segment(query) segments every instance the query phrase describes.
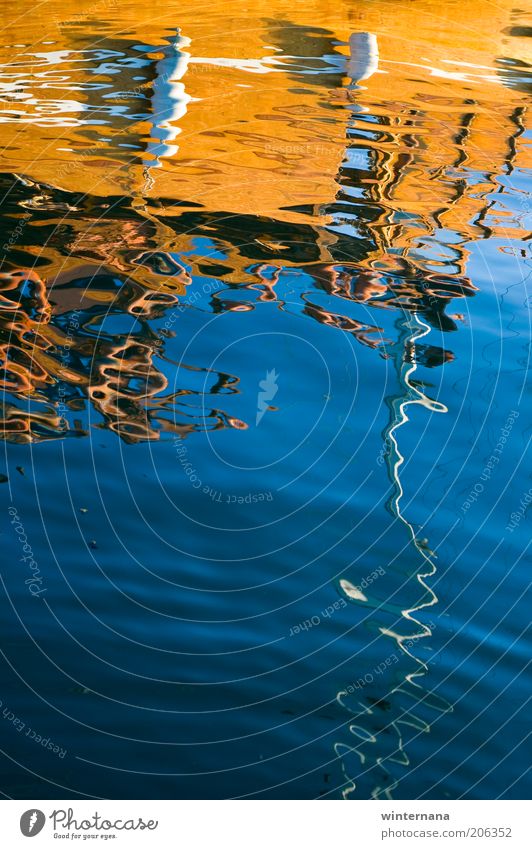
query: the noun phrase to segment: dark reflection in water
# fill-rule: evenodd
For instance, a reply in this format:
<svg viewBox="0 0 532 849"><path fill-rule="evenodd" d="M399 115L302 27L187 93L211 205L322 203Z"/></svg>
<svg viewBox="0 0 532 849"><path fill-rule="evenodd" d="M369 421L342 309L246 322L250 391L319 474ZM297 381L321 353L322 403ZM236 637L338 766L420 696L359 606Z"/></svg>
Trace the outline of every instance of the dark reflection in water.
<svg viewBox="0 0 532 849"><path fill-rule="evenodd" d="M168 394L168 382L163 373L165 338L182 310L195 308L194 292L208 290L207 306L215 312L253 307L254 302L268 301L354 335L355 340L386 355L381 326L343 314L341 302L415 311L434 327L453 331L457 324L444 312L451 299L474 294L475 287L468 279L425 273L405 263L395 274L357 267L355 262L338 261L332 249L330 263L319 263L318 234L310 227L300 227L297 234L258 220L233 220L224 227L224 218L200 213L184 215L174 225L194 233L197 240L216 228L218 253L225 259L211 268L210 257L194 257L182 250L153 250L157 229L144 219L113 208L116 220L105 219L95 235L77 237L66 224L51 228L47 246L72 258L73 251L85 265L71 272L58 273L49 289L43 279L47 268L26 271L18 267L2 275L2 325L5 360L3 389L10 393L4 426L10 437L18 441L81 434L75 423L88 400L103 418L102 426L111 428L128 441L159 438L161 430L185 431L208 425L186 421L186 413L179 415L184 388ZM422 346L415 355L413 345L406 355L421 357L431 367L452 359L452 353L435 346ZM76 198L73 204L85 223L103 213L93 199ZM288 271L273 262L265 242L275 238L284 248L284 260L293 262ZM288 300L277 294L284 274L292 280L305 272L305 287L290 290ZM31 190L19 183L9 194L11 205L23 206L31 202ZM224 284L224 276L242 274L253 282ZM250 246L231 242L243 229L253 239ZM150 321L166 318L162 332L153 328ZM246 290L251 297L235 301L233 294ZM295 234L302 240L304 248L292 240ZM225 260L236 255L239 266ZM58 403L63 416L57 416Z"/></svg>
<svg viewBox="0 0 532 849"><path fill-rule="evenodd" d="M1 276L2 419L11 499L48 581L38 614L26 607L35 600L13 572L3 576L16 636L4 654L17 715L68 747L67 761L6 742L5 791L14 797L68 795L143 797L148 773L155 796L374 797L520 795L524 786L517 756L493 784L488 770L501 756L500 743L460 737L486 704L481 663L505 677L492 657L523 633L519 576L497 593L513 616L492 635L492 574L489 567L463 597L468 572L457 565L478 525L483 528L463 562L475 564L495 548L511 573L517 560L516 535L500 542L506 515L527 481L502 488L504 500L465 507L508 416L521 405L523 348L492 349L510 334L523 346L527 338L522 302L508 295L509 275L528 274L526 173L523 166L529 67L520 52L525 33L509 8L493 26L518 43L513 61L489 46L452 39L453 20L436 36L422 5L419 45L399 48L393 37L411 27L410 11L393 23L343 6L318 16L279 3L278 15L256 17L247 41L239 38L239 12L213 11L212 31L199 36L191 9L152 33L121 10L123 30L106 17L97 35L66 15L54 47L10 48L3 63L3 127L13 126L1 177L3 252ZM509 654L515 720L507 742L522 739L521 649ZM506 452L509 468L521 464L524 415ZM494 729L501 728L510 706L504 700L489 713ZM446 38L458 46L449 59Z"/></svg>

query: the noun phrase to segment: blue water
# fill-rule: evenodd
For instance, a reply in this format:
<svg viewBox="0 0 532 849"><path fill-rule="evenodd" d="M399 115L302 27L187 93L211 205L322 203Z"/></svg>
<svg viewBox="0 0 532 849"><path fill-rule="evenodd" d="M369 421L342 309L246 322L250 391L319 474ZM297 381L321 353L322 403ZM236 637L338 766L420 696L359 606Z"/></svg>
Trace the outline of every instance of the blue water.
<svg viewBox="0 0 532 849"><path fill-rule="evenodd" d="M369 98L329 69L326 87L352 91L345 110L346 150L328 209L310 210L314 223L222 210L181 208L176 201L87 194L21 177L15 167L2 173L3 223L7 239L26 209L32 211L3 263L1 330L7 365L3 397L3 498L1 783L3 795L15 798L526 798L529 793L529 543L532 484L527 452L529 443L530 247L523 234L530 225L530 176L511 153L480 176L459 161L465 140L454 138L445 163L421 143L397 184L418 164L420 199L429 163L446 171L439 176L481 202L469 229L445 227L435 198L429 224L391 189L381 197L371 187L383 177L376 153L388 138L358 130L404 107ZM291 65L290 83L322 84ZM417 120L423 141L431 135L429 107ZM512 144L524 148L531 135L517 122ZM143 55L137 43L129 49L122 35L123 57ZM384 211L395 234L382 239ZM290 57L291 29L287 27L285 54ZM409 248L395 246L407 234Z"/></svg>

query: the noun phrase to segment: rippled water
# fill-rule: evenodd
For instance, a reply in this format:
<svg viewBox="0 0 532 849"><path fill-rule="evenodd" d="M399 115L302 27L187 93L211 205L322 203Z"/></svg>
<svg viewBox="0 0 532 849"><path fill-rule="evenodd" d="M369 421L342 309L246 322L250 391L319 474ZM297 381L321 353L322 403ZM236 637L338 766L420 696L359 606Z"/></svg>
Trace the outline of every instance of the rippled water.
<svg viewBox="0 0 532 849"><path fill-rule="evenodd" d="M140 0L24 3L4 8L0 76L1 209L3 234L0 314L4 456L0 469L7 521L3 537L1 786L7 797L216 798L524 798L531 792L527 772L529 617L527 604L531 487L527 453L531 416L525 388L529 357L530 195L528 105L532 31L511 2L350 2L169 4L155 14Z"/></svg>

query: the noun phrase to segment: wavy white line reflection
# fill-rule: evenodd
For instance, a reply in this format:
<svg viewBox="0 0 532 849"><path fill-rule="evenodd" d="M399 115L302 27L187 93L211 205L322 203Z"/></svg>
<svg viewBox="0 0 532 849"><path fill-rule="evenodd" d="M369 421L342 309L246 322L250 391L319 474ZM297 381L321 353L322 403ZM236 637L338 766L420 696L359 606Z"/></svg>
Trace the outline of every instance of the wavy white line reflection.
<svg viewBox="0 0 532 849"><path fill-rule="evenodd" d="M406 767L410 762L405 749L405 729L412 731L416 734L430 732L430 725L417 711L427 707L441 712L453 709L448 703L426 690L420 682L428 672L428 664L411 650L416 643L432 634L431 628L417 619L415 615L436 605L439 599L426 581L436 573L435 556L428 548L426 540L419 539L412 524L402 512L402 501L404 494L401 471L406 459L399 446L400 429L410 421L408 407L419 404L432 413L448 413L446 405L428 397L412 380L417 368L415 344L430 332L430 327L415 313L405 313L396 323L399 333L395 363L400 393L388 400L390 422L384 433L386 449L386 463L393 490L388 506L394 517L404 525L417 554L422 558L421 568L417 567L412 576L421 587L427 600L417 606L401 609L401 617L416 626L413 633L403 635L393 628L378 626L379 633L395 642L402 659L406 657L410 667L401 671L402 679L398 684L386 686L390 679L384 676L377 681L378 694L357 702L355 709L347 702L348 690L342 690L337 695L338 702L358 719L358 723L349 725L349 733L357 738L357 743L349 745L339 741L335 746L335 751L342 760L342 769L347 782L343 795L345 799L357 792L358 777L369 775L377 768L380 776L370 793L373 798L391 798L400 778L393 775L391 765L396 764ZM347 756L355 755L360 761L360 771L355 776L347 764ZM381 728L375 733L379 703L386 706ZM366 601L378 611L390 605ZM373 730L364 727L371 722ZM413 705L404 703L412 699Z"/></svg>

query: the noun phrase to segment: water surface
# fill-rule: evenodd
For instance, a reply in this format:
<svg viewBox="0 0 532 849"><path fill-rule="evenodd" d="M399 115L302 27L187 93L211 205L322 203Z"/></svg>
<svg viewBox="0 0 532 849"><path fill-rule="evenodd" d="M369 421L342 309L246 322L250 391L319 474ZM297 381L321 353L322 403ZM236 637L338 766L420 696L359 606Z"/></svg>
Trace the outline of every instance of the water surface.
<svg viewBox="0 0 532 849"><path fill-rule="evenodd" d="M527 772L529 617L527 605L530 481L528 397L530 241L530 27L510 2L308 2L168 4L156 13L139 0L4 5L0 60L1 304L4 536L2 648L1 788L13 798L525 798L531 790Z"/></svg>

